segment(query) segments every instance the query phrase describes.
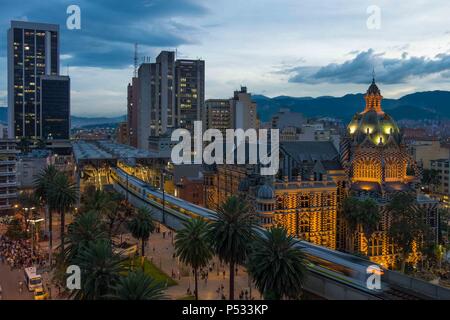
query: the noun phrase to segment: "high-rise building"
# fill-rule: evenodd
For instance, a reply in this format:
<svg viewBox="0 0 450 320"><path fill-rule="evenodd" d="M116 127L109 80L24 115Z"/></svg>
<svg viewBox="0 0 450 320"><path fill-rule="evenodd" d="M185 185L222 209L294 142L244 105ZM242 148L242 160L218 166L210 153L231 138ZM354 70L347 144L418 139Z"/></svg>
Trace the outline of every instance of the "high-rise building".
<svg viewBox="0 0 450 320"><path fill-rule="evenodd" d="M205 101L205 120L204 125L205 129L217 129L221 131L224 136L225 134L225 130L232 128L232 116L230 100L228 99L209 99Z"/></svg>
<svg viewBox="0 0 450 320"><path fill-rule="evenodd" d="M39 77L43 75L59 75L59 26L55 24L51 24L17 21L11 21L11 25L7 35L8 65L8 115L9 113L8 126L9 130L8 134L10 138L15 138L26 137L35 138L42 137L41 128L42 118L41 120L42 112L40 103L41 99L40 95L41 91Z"/></svg>
<svg viewBox="0 0 450 320"><path fill-rule="evenodd" d="M148 151L149 145L149 136L153 139L167 135L173 129L178 127L192 129L194 120L202 120L204 104L204 61L198 60L181 60L175 61L175 52L169 51L162 51L157 57L155 63L149 63L148 60L139 67L137 75L128 86L128 114L129 144Z"/></svg>
<svg viewBox="0 0 450 320"><path fill-rule="evenodd" d="M40 99L41 112L40 116L41 120L39 129L41 133L41 137L47 140L68 140L70 137L70 78L67 76L46 76L40 76L40 86L41 90Z"/></svg>
<svg viewBox="0 0 450 320"><path fill-rule="evenodd" d="M148 147L149 142L148 139L150 135L154 134L155 130L159 130L160 121L158 121L159 117L156 106L158 93L156 86L157 79L157 67L155 63L142 63L138 70L138 79L139 93L137 101L138 104L137 109L137 148L148 150L149 146Z"/></svg>
<svg viewBox="0 0 450 320"><path fill-rule="evenodd" d="M127 117L128 143L130 146L137 147L137 141L138 119L138 110L139 88L139 80L137 77L133 77L132 82L128 84L127 91Z"/></svg>
<svg viewBox="0 0 450 320"><path fill-rule="evenodd" d="M251 99L251 94L247 92L247 88L242 86L239 91L234 91L234 97L230 100L232 113L233 113L233 128L237 129L238 128L245 130L252 128L257 129L258 127L257 110L256 112L257 107L256 103Z"/></svg>
<svg viewBox="0 0 450 320"><path fill-rule="evenodd" d="M16 140L12 139L8 139L0 138L0 212L4 212L12 209L17 200L18 193L17 192L17 172L16 168L17 162L17 155L20 151L16 149Z"/></svg>
<svg viewBox="0 0 450 320"><path fill-rule="evenodd" d="M169 51L162 51L156 58L155 72L156 72L155 82L157 95L156 93L154 97L156 98L155 109L151 114L152 124L152 135L158 136L165 133L168 128L172 128L176 126L175 88L175 52Z"/></svg>
<svg viewBox="0 0 450 320"><path fill-rule="evenodd" d="M205 60L192 60L182 59L175 61L176 87L176 97L177 123L178 127L187 129L192 132L194 127L194 121L204 121L205 114L204 107L205 85Z"/></svg>

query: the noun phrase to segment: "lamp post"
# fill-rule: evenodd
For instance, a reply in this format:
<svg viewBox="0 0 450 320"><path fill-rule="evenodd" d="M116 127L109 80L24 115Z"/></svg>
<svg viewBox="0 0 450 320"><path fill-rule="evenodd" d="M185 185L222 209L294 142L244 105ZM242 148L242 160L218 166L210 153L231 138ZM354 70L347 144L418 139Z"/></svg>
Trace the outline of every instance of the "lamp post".
<svg viewBox="0 0 450 320"><path fill-rule="evenodd" d="M162 223L164 226L166 222L165 219L165 182L165 173L164 169L165 168L161 169L161 187L163 196L162 201L163 201L162 208Z"/></svg>
<svg viewBox="0 0 450 320"><path fill-rule="evenodd" d="M35 235L36 231L35 227L36 223L38 223L44 221L44 219L40 218L38 219L34 218L32 219L28 219L27 222L31 224L32 228L31 236L31 240L32 244L31 243L32 249L32 254L34 254L35 242ZM28 211L29 208L23 208L27 211ZM34 210L35 208L36 207L32 207L31 210Z"/></svg>

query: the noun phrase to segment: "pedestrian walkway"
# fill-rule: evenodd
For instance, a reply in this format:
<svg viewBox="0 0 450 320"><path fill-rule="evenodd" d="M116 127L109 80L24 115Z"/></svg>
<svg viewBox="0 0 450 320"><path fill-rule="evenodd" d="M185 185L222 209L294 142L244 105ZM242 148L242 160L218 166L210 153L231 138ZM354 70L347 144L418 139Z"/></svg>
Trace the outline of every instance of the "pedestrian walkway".
<svg viewBox="0 0 450 320"><path fill-rule="evenodd" d="M175 232L168 229L161 225L161 230L152 234L146 246L146 257L168 275L173 277L179 284L170 287L165 291L169 298L174 299L179 299L188 296L188 288L193 295L195 286L194 283L194 277L191 269L183 265L174 254L174 244ZM203 280L199 273L198 288L199 286L199 299L206 300L220 300L223 294L228 300L229 288L229 269L228 265L221 265L217 257L214 257L209 267L204 270L205 276ZM253 299L257 300L261 298L260 294L253 284L249 286L249 278L244 268L239 266L235 278L235 299L239 299L240 292L244 298L250 299L250 294ZM137 241L128 234L122 239L132 243Z"/></svg>

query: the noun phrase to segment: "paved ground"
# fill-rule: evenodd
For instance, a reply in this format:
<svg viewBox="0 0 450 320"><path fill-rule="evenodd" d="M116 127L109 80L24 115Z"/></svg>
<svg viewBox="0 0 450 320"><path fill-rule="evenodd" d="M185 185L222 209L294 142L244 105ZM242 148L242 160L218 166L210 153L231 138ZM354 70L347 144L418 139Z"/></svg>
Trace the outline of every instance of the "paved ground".
<svg viewBox="0 0 450 320"><path fill-rule="evenodd" d="M11 270L9 265L0 262L0 285L2 288L2 292L1 296L3 300L27 300L34 299L33 293L28 291L24 284L21 293L19 287L19 281L23 281L24 277L23 270Z"/></svg>
<svg viewBox="0 0 450 320"><path fill-rule="evenodd" d="M188 267L182 265L177 258L173 257L174 251L174 247L172 243L172 236L169 236L169 230L161 225L161 232L152 234L146 247L146 256L158 267L170 276L174 273L174 278L179 284L167 289L166 294L171 299L179 299L186 296L188 287L193 293L194 289L194 278ZM207 281L203 280L199 277L199 298L207 300L217 299L221 299L223 293L227 299L230 291L228 289L229 279L229 267L225 265L221 265L216 256L211 262L211 267L214 262L214 268L208 272L208 277ZM0 285L3 289L3 299L33 299L33 294L23 289L22 293L19 292L19 282L23 277L23 270L15 270L11 271L8 265L0 263ZM251 296L255 299L261 299L259 292L252 285L250 289L248 276L243 267L239 267L237 275L235 278L235 298L239 299L239 293L247 291L249 298L251 291ZM54 216L53 226L54 238L54 246L56 250L59 240L59 220ZM53 299L64 299L58 295L58 289L52 285L50 292ZM43 272L44 285L46 289L50 283L50 276L47 272ZM129 235L125 235L122 239L132 243L138 242ZM48 242L41 242L40 245L43 250L48 250ZM222 291L218 290L222 285L224 289ZM175 236L174 231L171 235ZM165 231L165 238L163 235Z"/></svg>
<svg viewBox="0 0 450 320"><path fill-rule="evenodd" d="M168 233L169 230L162 226L161 233L156 233L152 234L146 247L146 256L158 267L170 276L174 273L174 278L179 284L175 286L169 287L166 293L171 299L178 299L186 296L188 287L194 292L194 278L192 273L188 276L185 274L191 270L178 261L178 259L173 257L174 251L174 247L172 243L172 237ZM227 298L229 294L229 268L227 265L221 266L216 256L211 262L211 266L214 261L214 268L208 272L208 277L207 281L203 280L199 277L199 299L210 300L221 299L222 293L216 291L223 285L224 288L223 293ZM250 290L254 299L261 299L260 294L252 285L250 289L248 276L243 267L239 267L237 275L235 278L235 299L239 299L239 292L247 290L249 298ZM137 241L127 234L123 239L133 243ZM174 231L171 235L175 236ZM162 235L165 231L165 237ZM225 276L222 272L225 271Z"/></svg>

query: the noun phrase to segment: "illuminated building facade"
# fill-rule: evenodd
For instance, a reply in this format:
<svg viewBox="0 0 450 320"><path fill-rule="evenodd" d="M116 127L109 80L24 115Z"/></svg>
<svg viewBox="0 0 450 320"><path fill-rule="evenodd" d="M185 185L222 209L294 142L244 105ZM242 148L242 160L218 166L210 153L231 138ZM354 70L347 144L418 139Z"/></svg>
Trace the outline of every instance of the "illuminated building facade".
<svg viewBox="0 0 450 320"><path fill-rule="evenodd" d="M175 80L176 108L177 126L180 128L184 128L193 133L194 121L204 121L205 113L204 106L205 84L205 60L198 60L178 59L175 63Z"/></svg>
<svg viewBox="0 0 450 320"><path fill-rule="evenodd" d="M290 234L302 239L331 248L336 248L337 232L337 214L338 204L342 191L341 185L346 178L345 173L338 160L338 153L332 142L326 141L298 141L280 143L280 171L275 177L261 176L257 167L248 165L224 165L208 167L204 170L206 207L214 209L230 196L237 195L246 200L250 210L256 212L259 217L261 225L265 227L280 225L286 228Z"/></svg>
<svg viewBox="0 0 450 320"><path fill-rule="evenodd" d="M382 110L381 104L382 96L374 80L365 94L366 107L363 112L355 114L347 128L347 134L341 145L341 160L349 179L350 186L349 191L351 195L361 199L371 198L377 202L381 214L381 218L378 228L368 239L361 229L354 234L346 236L346 241L342 245L341 249L366 255L373 261L388 267L395 266L397 258L395 245L389 237L388 232L390 227L391 217L386 207L392 197L398 193L409 193L415 195L417 200L417 206L425 210L427 222L435 232L437 225L436 213L437 209L437 202L423 195L418 194L416 186L420 173L415 161L408 152L399 129L394 120Z"/></svg>

